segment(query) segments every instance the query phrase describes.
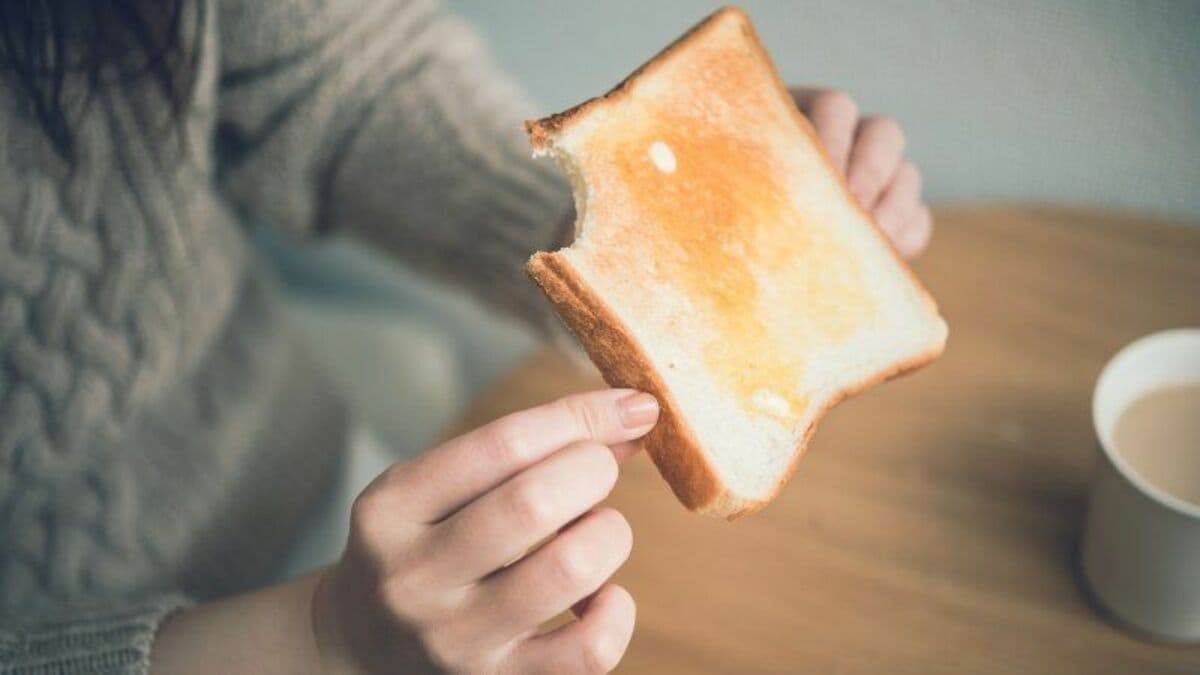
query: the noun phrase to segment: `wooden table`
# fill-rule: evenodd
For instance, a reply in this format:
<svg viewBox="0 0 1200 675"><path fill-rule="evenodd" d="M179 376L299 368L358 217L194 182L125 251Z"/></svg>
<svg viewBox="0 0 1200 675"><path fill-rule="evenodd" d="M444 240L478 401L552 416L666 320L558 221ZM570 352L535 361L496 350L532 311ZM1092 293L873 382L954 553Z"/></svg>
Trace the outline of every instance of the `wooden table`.
<svg viewBox="0 0 1200 675"><path fill-rule="evenodd" d="M731 524L684 512L645 456L629 462L610 502L626 514L636 534L633 556L617 578L639 601L638 626L621 673L1200 673L1200 650L1140 642L1112 627L1095 612L1074 581L1074 554L1095 447L1089 416L1091 389L1102 365L1119 347L1140 335L1175 326L1200 324L1200 231L1142 219L1044 208L991 207L942 209L933 246L915 268L938 299L951 328L948 350L940 362L842 404L826 418L792 482L768 509ZM600 384L597 377L574 369L553 353L543 351L496 384L459 426L472 427L510 411Z"/></svg>

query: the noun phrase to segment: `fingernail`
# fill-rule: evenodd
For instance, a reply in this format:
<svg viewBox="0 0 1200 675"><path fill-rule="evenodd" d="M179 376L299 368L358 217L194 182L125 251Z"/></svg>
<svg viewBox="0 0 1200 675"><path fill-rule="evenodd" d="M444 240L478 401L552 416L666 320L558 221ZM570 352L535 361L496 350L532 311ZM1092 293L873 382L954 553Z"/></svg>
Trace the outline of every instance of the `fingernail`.
<svg viewBox="0 0 1200 675"><path fill-rule="evenodd" d="M659 405L657 401L652 395L643 392L639 392L623 398L617 402L618 410L621 422L626 428L638 428L655 422L659 414Z"/></svg>

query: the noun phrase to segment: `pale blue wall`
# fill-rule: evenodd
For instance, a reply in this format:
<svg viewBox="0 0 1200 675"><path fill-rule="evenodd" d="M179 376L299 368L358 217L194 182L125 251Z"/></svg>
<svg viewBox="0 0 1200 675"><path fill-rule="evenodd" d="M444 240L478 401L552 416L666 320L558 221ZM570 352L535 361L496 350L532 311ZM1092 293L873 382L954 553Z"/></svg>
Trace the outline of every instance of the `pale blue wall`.
<svg viewBox="0 0 1200 675"><path fill-rule="evenodd" d="M1200 2L999 1L967 3L926 0L918 2L788 2L763 0L743 2L788 81L829 83L850 91L867 111L885 111L899 119L911 135L911 154L925 170L929 195L938 200L1009 198L1091 203L1200 217ZM472 20L489 39L500 59L551 112L603 91L717 4L690 0L575 2L544 0L449 0L450 7Z"/></svg>

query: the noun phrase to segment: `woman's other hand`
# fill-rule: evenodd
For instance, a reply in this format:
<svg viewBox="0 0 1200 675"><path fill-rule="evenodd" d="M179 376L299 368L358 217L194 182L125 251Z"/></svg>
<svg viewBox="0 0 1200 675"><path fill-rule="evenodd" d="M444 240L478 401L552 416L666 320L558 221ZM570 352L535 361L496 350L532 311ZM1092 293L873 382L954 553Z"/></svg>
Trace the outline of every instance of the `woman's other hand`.
<svg viewBox="0 0 1200 675"><path fill-rule="evenodd" d="M860 117L857 105L847 94L833 89L797 87L790 90L799 107L812 123L835 165L846 177L851 190L862 206L873 214L876 221L902 255L911 259L927 248L932 232L932 217L928 206L921 198L921 175L915 165L904 158L905 136L899 124L891 118L880 116Z"/></svg>

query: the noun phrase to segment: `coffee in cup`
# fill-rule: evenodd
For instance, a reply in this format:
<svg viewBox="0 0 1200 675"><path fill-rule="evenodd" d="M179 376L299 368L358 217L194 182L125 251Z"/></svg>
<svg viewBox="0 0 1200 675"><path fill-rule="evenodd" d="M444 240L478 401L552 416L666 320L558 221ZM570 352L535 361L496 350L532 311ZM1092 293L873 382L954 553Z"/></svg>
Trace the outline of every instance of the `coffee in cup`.
<svg viewBox="0 0 1200 675"><path fill-rule="evenodd" d="M1200 642L1200 444L1200 329L1177 329L1143 337L1124 348L1104 367L1093 396L1093 416L1099 449L1080 549L1080 565L1085 589L1110 618L1144 636L1175 642Z"/></svg>
<svg viewBox="0 0 1200 675"><path fill-rule="evenodd" d="M1181 500L1200 505L1200 380L1193 382L1166 386L1150 391L1131 403L1118 417L1113 430L1114 450L1148 483Z"/></svg>

